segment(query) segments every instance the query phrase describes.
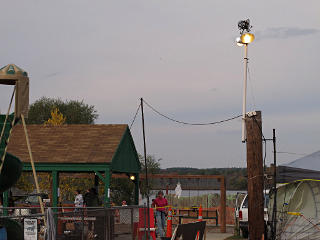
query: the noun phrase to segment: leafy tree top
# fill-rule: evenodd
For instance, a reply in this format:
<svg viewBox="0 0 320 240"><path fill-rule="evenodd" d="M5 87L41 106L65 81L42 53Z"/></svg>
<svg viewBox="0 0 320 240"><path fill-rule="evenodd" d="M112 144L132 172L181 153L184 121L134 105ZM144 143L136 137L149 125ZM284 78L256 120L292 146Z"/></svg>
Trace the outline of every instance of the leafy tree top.
<svg viewBox="0 0 320 240"><path fill-rule="evenodd" d="M94 122L98 117L97 111L93 105L89 105L83 102L85 101L71 100L66 100L64 101L58 98L59 99L43 97L32 103L29 107L29 115L27 121L28 124L44 124L47 120L51 118L51 113L54 109L58 108L60 112L65 118L65 124L94 124Z"/></svg>
<svg viewBox="0 0 320 240"><path fill-rule="evenodd" d="M51 118L50 118L44 123L45 125L54 126L59 126L64 124L66 120L66 116L65 118L62 113L60 113L58 108L55 108L55 109L51 111Z"/></svg>

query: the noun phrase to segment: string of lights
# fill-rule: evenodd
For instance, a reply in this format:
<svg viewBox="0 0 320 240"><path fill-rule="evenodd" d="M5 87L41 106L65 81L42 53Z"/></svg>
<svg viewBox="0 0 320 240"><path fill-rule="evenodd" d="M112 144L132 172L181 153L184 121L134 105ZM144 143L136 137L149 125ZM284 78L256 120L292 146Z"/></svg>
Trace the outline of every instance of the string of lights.
<svg viewBox="0 0 320 240"><path fill-rule="evenodd" d="M186 125L199 126L214 125L219 124L233 120L241 117L243 115L239 115L229 118L218 121L211 122L205 123L193 123L177 120L166 115L162 113L156 109L154 107L144 100L142 101L153 111L159 115L173 122Z"/></svg>

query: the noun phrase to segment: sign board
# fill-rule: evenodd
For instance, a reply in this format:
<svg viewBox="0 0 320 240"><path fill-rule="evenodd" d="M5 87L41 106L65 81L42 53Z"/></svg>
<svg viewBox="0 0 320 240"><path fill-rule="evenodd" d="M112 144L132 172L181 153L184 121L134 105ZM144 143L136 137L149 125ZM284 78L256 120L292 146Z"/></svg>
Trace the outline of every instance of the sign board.
<svg viewBox="0 0 320 240"><path fill-rule="evenodd" d="M28 218L24 219L24 240L37 240L37 219L26 219Z"/></svg>

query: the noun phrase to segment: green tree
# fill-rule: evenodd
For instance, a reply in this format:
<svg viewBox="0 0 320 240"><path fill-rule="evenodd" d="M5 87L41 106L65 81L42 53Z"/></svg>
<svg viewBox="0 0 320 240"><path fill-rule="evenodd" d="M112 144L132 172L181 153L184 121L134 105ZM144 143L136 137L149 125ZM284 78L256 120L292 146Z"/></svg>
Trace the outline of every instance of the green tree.
<svg viewBox="0 0 320 240"><path fill-rule="evenodd" d="M31 104L29 108L29 112L27 122L29 124L44 124L47 120L51 118L51 113L55 108L59 109L59 111L66 119L65 124L94 124L94 122L98 117L97 111L93 105L89 105L83 102L85 101L72 100L68 100L64 101L58 98L59 99L43 97Z"/></svg>
<svg viewBox="0 0 320 240"><path fill-rule="evenodd" d="M134 204L134 184L131 180L124 178L112 178L111 181L110 185L111 193L111 201L116 205L121 205L121 203L124 199L126 201L128 205Z"/></svg>
<svg viewBox="0 0 320 240"><path fill-rule="evenodd" d="M111 201L117 205L121 205L121 203L124 199L129 204L134 204L134 191L135 189L134 184L131 180L123 178L112 178L111 181ZM160 172L160 163L161 159L157 159L152 155L148 155L147 158L148 173L151 174L155 174ZM146 184L144 179L140 179L140 193L144 196L146 196L147 189L146 188ZM144 158L143 156L139 154L139 158L141 165L141 174L145 174L145 165ZM153 183L153 179L149 179L149 187L152 188Z"/></svg>
<svg viewBox="0 0 320 240"><path fill-rule="evenodd" d="M148 173L151 174L155 174L159 173L161 169L160 168L160 161L162 160L161 158L157 159L156 158L154 155L147 155L147 161ZM144 174L145 172L145 160L143 155L139 154L138 154L141 166L141 173Z"/></svg>
<svg viewBox="0 0 320 240"><path fill-rule="evenodd" d="M160 161L163 159L155 159L157 158L153 155L147 155L147 161L146 161L148 169L148 174L156 174L160 172ZM142 196L146 196L147 192L147 188L145 179L142 179L140 185L140 191L142 195ZM145 174L145 161L144 156L143 156L139 154L139 158L141 165L141 174ZM152 178L148 178L148 181L149 189L152 189L153 183L154 185L154 181Z"/></svg>
<svg viewBox="0 0 320 240"><path fill-rule="evenodd" d="M56 108L51 111L51 118L50 118L44 123L45 125L54 126L59 126L64 124L66 120L66 118L62 115L64 114L60 113L58 108Z"/></svg>

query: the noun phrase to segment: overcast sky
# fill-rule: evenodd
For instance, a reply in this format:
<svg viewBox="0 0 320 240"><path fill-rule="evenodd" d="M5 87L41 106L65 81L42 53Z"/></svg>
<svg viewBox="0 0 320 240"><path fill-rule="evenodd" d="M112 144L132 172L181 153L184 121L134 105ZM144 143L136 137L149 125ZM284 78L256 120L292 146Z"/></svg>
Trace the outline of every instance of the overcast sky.
<svg viewBox="0 0 320 240"><path fill-rule="evenodd" d="M320 2L316 0L304 1L258 1L170 0L114 0L110 1L82 0L45 1L39 0L17 1L12 0L1 3L0 28L1 35L0 66L14 63L27 71L30 77L30 103L43 96L82 100L96 106L99 116L97 123L130 123L142 97L160 111L179 120L194 122L207 122L219 120L241 114L243 73L243 48L235 46L234 39L239 35L237 21L250 18L257 39L249 46L249 58L250 79L248 83L248 110L262 110L264 136L271 139L273 127L277 132L279 151L307 154L319 150L320 123L320 85L319 72ZM233 167L246 166L245 144L241 143L241 119L216 126L191 126L179 125L159 117L146 108L145 112L148 153L162 159L161 167ZM6 112L12 87L0 86L0 112ZM141 119L140 114L132 129L136 147L142 153ZM277 159L282 163L294 160L301 155L279 154ZM267 164L272 161L272 149L269 141L267 151Z"/></svg>

